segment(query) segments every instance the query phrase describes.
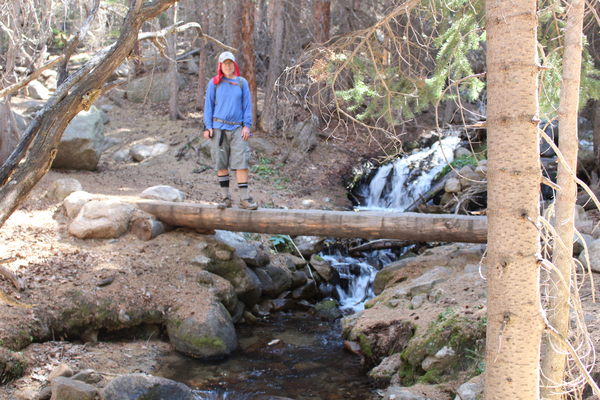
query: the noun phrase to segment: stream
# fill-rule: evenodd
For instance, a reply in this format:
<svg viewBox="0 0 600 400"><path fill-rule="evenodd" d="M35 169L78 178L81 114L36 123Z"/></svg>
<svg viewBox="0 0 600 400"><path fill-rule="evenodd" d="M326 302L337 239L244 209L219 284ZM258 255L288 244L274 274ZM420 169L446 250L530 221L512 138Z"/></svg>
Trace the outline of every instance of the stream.
<svg viewBox="0 0 600 400"><path fill-rule="evenodd" d="M194 389L199 400L286 400L368 400L380 398L371 386L357 356L344 351L340 322L323 321L310 314L296 313L292 314L274 314L251 325L247 324L237 326L239 348L226 360L209 362L192 359L175 352L164 359L157 374L186 384ZM434 178L448 162L452 162L454 150L460 141L455 134L435 142L432 146L380 166L355 192L362 200L357 209L387 209L404 210L429 189ZM409 247L394 251L378 250L363 254L361 259L352 258L337 248L320 254L336 271L339 278L334 285L323 285L319 288L324 295L336 299L343 314L347 315L363 310L365 302L374 296L373 283L377 271L408 251Z"/></svg>

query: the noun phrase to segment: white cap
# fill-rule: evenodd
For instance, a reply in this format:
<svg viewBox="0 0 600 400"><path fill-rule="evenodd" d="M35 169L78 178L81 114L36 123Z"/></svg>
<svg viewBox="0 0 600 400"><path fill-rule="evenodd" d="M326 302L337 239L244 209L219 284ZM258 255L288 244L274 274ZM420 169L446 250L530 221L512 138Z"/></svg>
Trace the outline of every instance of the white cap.
<svg viewBox="0 0 600 400"><path fill-rule="evenodd" d="M236 62L235 57L231 52L227 51L225 51L219 55L218 62L221 63L225 62L226 60L230 60L234 62Z"/></svg>

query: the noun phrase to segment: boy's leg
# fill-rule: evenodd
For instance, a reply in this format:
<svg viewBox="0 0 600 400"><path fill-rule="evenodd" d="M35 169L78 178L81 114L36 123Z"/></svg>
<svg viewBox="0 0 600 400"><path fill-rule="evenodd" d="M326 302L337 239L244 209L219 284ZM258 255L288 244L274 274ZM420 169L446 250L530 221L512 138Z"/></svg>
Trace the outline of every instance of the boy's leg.
<svg viewBox="0 0 600 400"><path fill-rule="evenodd" d="M241 135L242 128L240 127L232 132L230 147L231 147L230 158L230 168L236 170L236 179L238 184L238 188L241 192L240 201L240 207L253 210L258 208L258 205L254 202L249 194L248 179L249 158L250 152L247 141L244 141Z"/></svg>

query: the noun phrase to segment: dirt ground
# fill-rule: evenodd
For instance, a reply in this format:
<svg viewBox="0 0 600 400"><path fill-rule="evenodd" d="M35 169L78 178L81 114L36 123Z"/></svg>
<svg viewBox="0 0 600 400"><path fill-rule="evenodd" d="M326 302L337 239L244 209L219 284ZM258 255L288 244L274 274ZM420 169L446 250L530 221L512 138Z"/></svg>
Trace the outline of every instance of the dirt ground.
<svg viewBox="0 0 600 400"><path fill-rule="evenodd" d="M13 259L4 265L25 280L26 288L20 292L4 279L0 279L0 289L4 294L0 300L0 334L17 328L31 312L30 306L53 309L67 289L82 287L97 290L97 282L115 275L126 277L125 282L108 286L109 290L122 301L141 296L179 296L181 287L175 281L188 273L180 261L190 260L196 253L196 244L208 239L197 233L180 230L165 234L149 242L142 242L131 234L112 240L80 240L67 234L67 220L60 205L46 198L45 194L53 181L60 178L76 178L87 192L112 195L137 195L148 187L156 185L171 185L183 191L187 196L186 201L211 202L216 199L218 188L213 170L204 168L211 163L201 152L190 149L180 161L175 157L182 147L200 135L201 114L193 109L192 88L182 94L181 105L185 120L170 121L164 105L133 104L125 100L120 106L102 98L98 103L112 105L105 135L114 144L102 154L97 172L51 170L39 183L26 201L0 229L0 259ZM251 176L251 193L261 207L284 208L303 208L303 200L312 200L309 208L332 209L348 209L351 205L346 195L343 179L364 154L372 154L373 149L352 137L321 142L314 151L307 154L294 149L285 137L255 132L255 138L267 140L273 150L261 154L254 151L253 172ZM101 342L93 344L77 340L66 341L57 336L53 341L32 344L22 351L31 364L24 377L0 387L0 399L33 399L46 382L49 372L59 364L66 363L74 369L93 368L108 378L116 374L142 371L151 373L162 356L172 350L169 344L160 340ZM171 145L168 153L142 162L118 162L112 159L113 153L134 144L161 142ZM600 343L599 314L597 306L589 306L590 296L586 296L586 307L595 344ZM456 301L460 303L461 290L456 290ZM169 285L173 286L172 290L162 290Z"/></svg>

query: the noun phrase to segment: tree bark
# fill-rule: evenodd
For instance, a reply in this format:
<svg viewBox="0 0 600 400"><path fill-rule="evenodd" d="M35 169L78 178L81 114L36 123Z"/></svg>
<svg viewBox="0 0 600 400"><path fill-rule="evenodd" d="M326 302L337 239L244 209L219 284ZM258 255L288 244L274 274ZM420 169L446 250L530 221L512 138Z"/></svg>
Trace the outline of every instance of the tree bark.
<svg viewBox="0 0 600 400"><path fill-rule="evenodd" d="M252 118L253 124L256 124L257 112L257 92L256 69L256 62L254 48L254 18L255 8L253 0L243 0L242 3L242 56L244 68L242 75L246 78L249 84L250 91L252 98Z"/></svg>
<svg viewBox="0 0 600 400"><path fill-rule="evenodd" d="M565 163L558 163L557 184L560 188L557 192L555 203L555 229L559 237L554 240L552 258L556 269L549 272L550 279L548 308L547 315L549 324L564 337L568 337L570 313L570 290L573 261L574 209L577 197L577 186L574 174L577 170L578 136L578 116L582 50L582 38L584 7L584 0L571 0L567 15L563 61L563 72L561 86L559 112L559 149L564 158ZM542 398L549 400L563 400L566 356L567 349L562 342L557 342L548 335L544 339L545 344L542 362Z"/></svg>
<svg viewBox="0 0 600 400"><path fill-rule="evenodd" d="M179 91L177 59L177 33L176 31L171 34L167 40L168 77L169 85L169 115L171 120L176 120L180 118L180 115L178 105L178 95ZM178 16L178 6L176 2L168 13L173 25L176 25Z"/></svg>
<svg viewBox="0 0 600 400"><path fill-rule="evenodd" d="M600 100L595 100L593 106L593 143L595 163L597 172L600 173Z"/></svg>
<svg viewBox="0 0 600 400"><path fill-rule="evenodd" d="M313 6L312 10L313 18L313 36L316 43L324 43L329 40L330 34L330 1L313 0Z"/></svg>
<svg viewBox="0 0 600 400"><path fill-rule="evenodd" d="M198 43L200 51L198 57L198 80L196 96L196 110L203 110L204 104L204 98L206 90L207 78L209 75L207 67L207 60L209 56L210 45L205 38L199 38ZM209 14L209 11L204 9L196 4L196 17L200 22L202 29L205 33L209 33L211 29Z"/></svg>
<svg viewBox="0 0 600 400"><path fill-rule="evenodd" d="M19 141L20 134L10 105L10 97L3 102L0 102L0 165L2 165L16 146Z"/></svg>
<svg viewBox="0 0 600 400"><path fill-rule="evenodd" d="M33 120L23 134L17 147L0 169L0 221L0 227L27 196L34 186L48 171L56 154L61 135L68 124L77 113L83 109L91 106L95 99L102 94L104 85L110 75L130 53L138 38L138 33L143 23L147 20L153 18L170 7L177 0L157 0L144 4L143 0L132 0L119 38L116 43L107 50L97 54L80 69L69 77L57 90L55 94Z"/></svg>
<svg viewBox="0 0 600 400"><path fill-rule="evenodd" d="M488 107L487 111L488 163L488 220L489 226L487 255L488 301L488 321L486 339L486 363L485 396L486 400L530 400L539 398L539 372L540 342L543 326L540 310L539 272L540 236L536 224L539 214L539 188L541 179L539 153L537 78L538 70L536 49L537 43L536 0L493 0L486 2Z"/></svg>
<svg viewBox="0 0 600 400"><path fill-rule="evenodd" d="M136 200L134 205L170 226L181 226L204 230L221 229L245 232L282 233L293 235L311 235L341 237L381 238L420 241L436 241L480 243L486 240L487 225L485 217L457 215L409 213L369 212L310 210L288 210L262 209L251 211L240 209L219 209L215 206L186 203L174 203L151 200Z"/></svg>
<svg viewBox="0 0 600 400"><path fill-rule="evenodd" d="M242 8L240 0L229 0L225 2L225 21L224 21L226 40L229 46L239 49L242 45L242 25L240 22L242 19ZM243 68L243 65L239 66Z"/></svg>
<svg viewBox="0 0 600 400"><path fill-rule="evenodd" d="M271 12L269 14L269 22L272 39L271 51L269 57L269 67L268 69L263 110L261 114L261 122L263 130L270 133L274 133L277 127L277 99L275 85L281 71L281 61L284 43L285 22L284 18L286 14L286 2L282 0L278 0L273 3Z"/></svg>

